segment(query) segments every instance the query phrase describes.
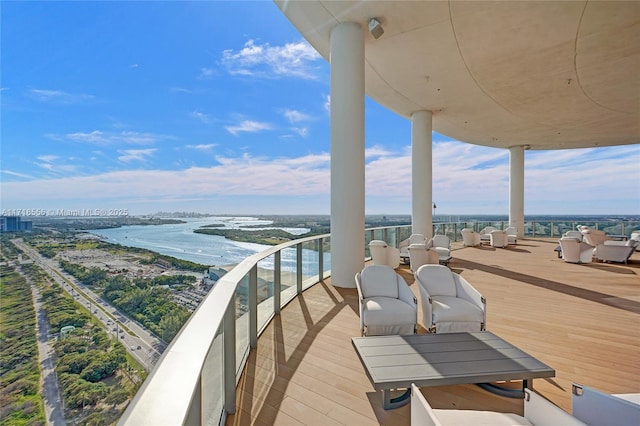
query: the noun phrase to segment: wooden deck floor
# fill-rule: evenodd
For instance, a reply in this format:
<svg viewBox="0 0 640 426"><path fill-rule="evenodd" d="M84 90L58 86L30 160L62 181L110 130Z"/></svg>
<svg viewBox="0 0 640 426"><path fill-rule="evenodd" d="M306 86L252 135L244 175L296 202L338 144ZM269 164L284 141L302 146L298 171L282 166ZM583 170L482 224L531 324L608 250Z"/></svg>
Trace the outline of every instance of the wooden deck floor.
<svg viewBox="0 0 640 426"><path fill-rule="evenodd" d="M450 267L471 282L487 299L487 329L556 369L556 378L535 380L535 390L570 413L571 407L571 382L577 382L610 393L640 393L640 252L635 252L629 265L597 263L581 265L564 263L553 250L558 240L530 240L502 249L486 247L464 248L455 244ZM318 284L290 303L272 322L258 340L258 348L252 352L238 386L236 414L227 417L227 425L271 424L312 425L408 425L410 421L409 406L387 411L382 409L380 394L375 392L351 344L351 337L359 335L357 290L334 288L328 281ZM522 401L496 396L473 385L422 388L431 405L438 408L482 409L522 413ZM419 299L419 293L407 266L398 269Z"/></svg>

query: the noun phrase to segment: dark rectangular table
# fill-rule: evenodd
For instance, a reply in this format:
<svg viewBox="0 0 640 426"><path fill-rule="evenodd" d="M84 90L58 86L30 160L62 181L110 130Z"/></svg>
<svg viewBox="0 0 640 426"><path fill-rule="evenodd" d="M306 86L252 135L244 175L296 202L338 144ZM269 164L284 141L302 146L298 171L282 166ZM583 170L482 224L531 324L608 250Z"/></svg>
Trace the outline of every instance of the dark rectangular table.
<svg viewBox="0 0 640 426"><path fill-rule="evenodd" d="M420 387L460 384L486 383L495 381L524 380L523 386L532 386L527 383L534 378L555 377L555 370L492 333L486 331L465 333L374 336L352 338L352 342L375 389L382 391L383 405L385 409L393 408L408 403L408 398L393 400L390 396L391 389L408 388L413 383Z"/></svg>

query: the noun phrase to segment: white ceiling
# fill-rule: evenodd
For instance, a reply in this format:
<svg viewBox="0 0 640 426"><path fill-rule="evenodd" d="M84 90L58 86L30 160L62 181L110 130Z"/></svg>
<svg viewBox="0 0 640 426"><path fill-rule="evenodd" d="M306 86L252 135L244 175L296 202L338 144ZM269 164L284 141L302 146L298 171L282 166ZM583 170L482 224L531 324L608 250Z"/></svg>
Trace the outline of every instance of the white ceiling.
<svg viewBox="0 0 640 426"><path fill-rule="evenodd" d="M640 143L640 1L486 1L299 1L275 0L276 4L313 47L328 60L330 30L340 22L356 22L362 25L365 43L365 78L367 95L402 116L409 117L415 110L433 111L433 130L468 143L505 148L516 145L528 145L533 149L556 149L619 145ZM377 41L368 33L367 24L371 17L379 18L385 33Z"/></svg>

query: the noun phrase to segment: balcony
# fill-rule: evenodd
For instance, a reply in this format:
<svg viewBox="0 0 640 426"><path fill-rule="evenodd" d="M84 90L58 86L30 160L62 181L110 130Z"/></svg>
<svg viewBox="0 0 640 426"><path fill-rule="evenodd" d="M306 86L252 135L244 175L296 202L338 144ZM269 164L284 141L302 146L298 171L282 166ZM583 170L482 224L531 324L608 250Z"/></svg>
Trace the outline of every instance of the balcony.
<svg viewBox="0 0 640 426"><path fill-rule="evenodd" d="M359 334L357 290L332 287L329 276L330 239L325 236L298 240L249 257L223 277L164 354L121 420L121 424L281 424L409 424L409 406L385 412L349 340ZM556 378L535 380L535 390L564 409L569 411L571 382L578 382L611 393L640 392L636 379L640 374L637 353L640 335L636 325L640 314L640 254L635 252L629 265L597 263L581 265L565 263L554 253L558 237L528 235L517 245L504 249L463 247L456 241L450 267L475 285L488 298L488 329L556 369ZM451 407L521 412L523 403L489 394L473 385L464 385L422 389L435 408ZM368 230L367 239L385 238L392 243L404 237L407 227ZM290 271L281 271L282 257L290 258L295 251L296 266ZM418 294L408 267L400 267L398 271ZM558 229L556 223L542 226L531 224L530 229ZM463 225L439 224L445 229L462 229Z"/></svg>

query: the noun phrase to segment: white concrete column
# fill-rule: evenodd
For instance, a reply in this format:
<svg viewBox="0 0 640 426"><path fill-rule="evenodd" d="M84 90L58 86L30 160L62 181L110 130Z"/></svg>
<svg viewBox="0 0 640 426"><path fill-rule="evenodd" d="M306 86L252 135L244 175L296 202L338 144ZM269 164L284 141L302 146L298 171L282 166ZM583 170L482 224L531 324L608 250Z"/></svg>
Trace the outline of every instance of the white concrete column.
<svg viewBox="0 0 640 426"><path fill-rule="evenodd" d="M524 146L514 146L510 148L510 166L509 197L509 225L517 228L518 238L524 238Z"/></svg>
<svg viewBox="0 0 640 426"><path fill-rule="evenodd" d="M332 29L330 43L330 92L331 101L330 118L331 192L331 282L335 287L355 287L354 275L364 267L365 243L365 166L364 143L364 38L360 25L355 23L342 23Z"/></svg>
<svg viewBox="0 0 640 426"><path fill-rule="evenodd" d="M412 114L412 200L412 233L424 234L427 239L433 237L432 196L432 113L429 111L417 111Z"/></svg>

